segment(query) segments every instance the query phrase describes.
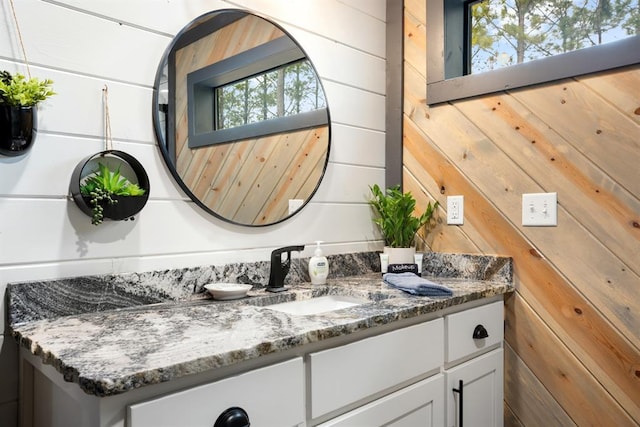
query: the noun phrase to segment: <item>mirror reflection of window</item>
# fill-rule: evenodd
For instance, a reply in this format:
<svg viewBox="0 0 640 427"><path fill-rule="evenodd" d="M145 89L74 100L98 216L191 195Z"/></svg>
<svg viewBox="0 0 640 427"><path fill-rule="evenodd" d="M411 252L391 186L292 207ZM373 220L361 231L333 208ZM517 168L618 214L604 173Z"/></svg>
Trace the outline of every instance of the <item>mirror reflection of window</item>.
<svg viewBox="0 0 640 427"><path fill-rule="evenodd" d="M216 114L216 129L226 129L244 125L303 113L326 108L325 98L315 73L308 60L304 59L278 68L215 88L215 98L217 103Z"/></svg>
<svg viewBox="0 0 640 427"><path fill-rule="evenodd" d="M638 0L588 0L558 1L554 2L535 0L484 0L465 4L470 37L467 41L467 63L464 74L471 74L489 71L619 40L640 34L640 9Z"/></svg>
<svg viewBox="0 0 640 427"><path fill-rule="evenodd" d="M220 61L195 69L187 74L188 112L188 146L193 149L253 138L257 138L284 132L291 132L323 126L327 121L327 110L321 85L313 67L304 53L292 39L285 35L259 43L251 48L227 57Z"/></svg>

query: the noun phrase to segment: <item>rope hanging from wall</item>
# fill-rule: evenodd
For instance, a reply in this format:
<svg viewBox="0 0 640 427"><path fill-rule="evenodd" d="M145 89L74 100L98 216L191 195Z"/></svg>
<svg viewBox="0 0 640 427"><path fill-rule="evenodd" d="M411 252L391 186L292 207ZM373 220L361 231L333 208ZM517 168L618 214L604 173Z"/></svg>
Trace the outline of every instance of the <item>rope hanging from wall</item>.
<svg viewBox="0 0 640 427"><path fill-rule="evenodd" d="M10 2L12 12L20 45L24 59L25 64L27 71L27 77L31 78L29 63L26 52L17 16L15 9L14 0L9 0Z"/></svg>
<svg viewBox="0 0 640 427"><path fill-rule="evenodd" d="M111 130L110 121L109 107L108 100L108 86L105 84L102 90L103 94L104 126L105 146L105 150L110 151L114 148L111 147L113 146Z"/></svg>

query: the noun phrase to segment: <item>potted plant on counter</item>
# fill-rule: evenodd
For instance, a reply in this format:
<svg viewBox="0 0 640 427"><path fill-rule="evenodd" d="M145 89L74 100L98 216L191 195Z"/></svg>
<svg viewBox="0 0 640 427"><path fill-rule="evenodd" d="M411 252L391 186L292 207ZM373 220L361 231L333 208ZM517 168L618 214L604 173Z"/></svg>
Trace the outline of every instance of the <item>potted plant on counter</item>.
<svg viewBox="0 0 640 427"><path fill-rule="evenodd" d="M36 121L36 105L40 102L55 94L51 87L53 81L49 79L41 80L34 78L27 79L24 75L17 73L15 75L3 70L0 74L0 154L7 156L16 156L21 155L31 148L34 136L33 131Z"/></svg>
<svg viewBox="0 0 640 427"><path fill-rule="evenodd" d="M114 171L103 163L98 162L98 170L86 177L80 185L80 193L86 204L91 207L92 217L91 224L100 225L105 217L118 220L128 218L142 209L147 200L145 196L146 190L137 184L130 181L120 173L120 168Z"/></svg>
<svg viewBox="0 0 640 427"><path fill-rule="evenodd" d="M376 184L370 187L372 197L368 202L375 212L374 222L379 228L385 240L385 252L389 253L389 264L414 263L415 246L414 242L416 234L420 228L430 223L440 202L433 203L429 202L425 211L420 216L414 216L416 201L410 192L403 193L399 185L388 188L385 192Z"/></svg>

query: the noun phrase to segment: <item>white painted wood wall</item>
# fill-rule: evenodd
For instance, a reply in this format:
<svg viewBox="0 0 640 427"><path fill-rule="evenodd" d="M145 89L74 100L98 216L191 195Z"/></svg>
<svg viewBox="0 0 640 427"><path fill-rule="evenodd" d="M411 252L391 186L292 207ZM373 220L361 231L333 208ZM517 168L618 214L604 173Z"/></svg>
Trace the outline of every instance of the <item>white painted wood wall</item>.
<svg viewBox="0 0 640 427"><path fill-rule="evenodd" d="M379 237L371 222L366 199L370 183L384 184L385 62L385 0L207 0L13 0L32 76L54 79L57 95L40 105L37 138L32 151L21 157L0 157L0 294L10 282L104 273L116 273L268 259L271 249L290 244L310 244L316 240L324 240L327 254L379 249ZM152 90L157 66L172 37L190 20L208 11L223 8L246 8L280 23L303 47L316 66L326 90L332 121L331 157L324 180L311 202L295 217L278 225L260 228L248 228L231 225L206 215L185 196L169 175L156 145L151 116ZM107 85L114 148L133 154L145 167L151 182L150 201L134 222L107 222L96 228L67 196L71 172L82 159L104 149L102 88ZM0 425L14 426L17 409L17 349L11 338L0 338ZM26 72L9 0L0 3L0 70ZM0 305L0 325L4 331L5 304ZM312 255L309 248L301 256Z"/></svg>

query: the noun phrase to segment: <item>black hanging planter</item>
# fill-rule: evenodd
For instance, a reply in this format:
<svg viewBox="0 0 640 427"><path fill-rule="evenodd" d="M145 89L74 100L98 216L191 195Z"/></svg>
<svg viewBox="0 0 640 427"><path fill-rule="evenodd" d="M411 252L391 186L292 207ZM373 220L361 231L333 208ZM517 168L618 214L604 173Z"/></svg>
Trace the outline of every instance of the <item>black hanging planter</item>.
<svg viewBox="0 0 640 427"><path fill-rule="evenodd" d="M147 194L139 196L111 196L115 203L111 204L108 203L103 205L103 213L104 217L114 220L124 220L133 219L134 215L141 211L148 199ZM91 206L91 198L87 196L83 196L83 200L87 206Z"/></svg>
<svg viewBox="0 0 640 427"><path fill-rule="evenodd" d="M36 107L28 107L4 105L0 105L0 154L7 156L19 156L24 154L32 147L35 137L33 129L37 119Z"/></svg>
<svg viewBox="0 0 640 427"><path fill-rule="evenodd" d="M71 177L70 190L72 197L79 208L90 217L94 216L94 207L91 201L91 197L81 193L81 184L85 178L95 172L96 165L101 161L118 164L118 168L122 166L129 170L128 174L123 171L122 175L126 177L145 191L143 195L131 196L112 195L111 198L116 202L111 204L105 201L100 202L103 217L113 220L125 220L134 219L134 216L142 210L149 198L150 186L147 174L140 162L132 156L119 150L108 150L86 157L76 166Z"/></svg>

